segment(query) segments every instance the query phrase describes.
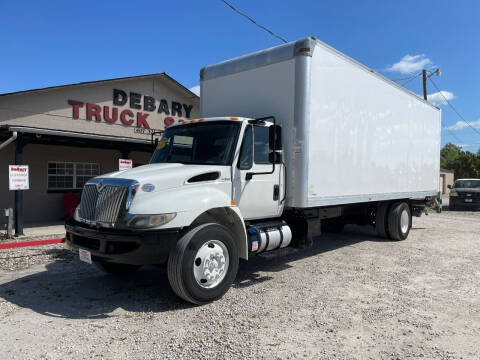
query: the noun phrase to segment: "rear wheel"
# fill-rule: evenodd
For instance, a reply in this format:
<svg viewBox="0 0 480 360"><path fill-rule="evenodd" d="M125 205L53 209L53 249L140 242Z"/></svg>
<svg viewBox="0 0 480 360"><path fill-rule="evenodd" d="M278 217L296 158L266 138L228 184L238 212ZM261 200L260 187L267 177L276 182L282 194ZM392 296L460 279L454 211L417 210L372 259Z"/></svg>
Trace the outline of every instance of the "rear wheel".
<svg viewBox="0 0 480 360"><path fill-rule="evenodd" d="M388 216L388 225L389 237L393 240L399 241L407 239L411 226L412 222L412 218L410 209L409 205L405 202L397 202L392 205L389 211Z"/></svg>
<svg viewBox="0 0 480 360"><path fill-rule="evenodd" d="M135 272L141 267L137 265L123 264L118 263L102 262L95 262L95 265L104 272L109 274L118 275L123 275Z"/></svg>
<svg viewBox="0 0 480 360"><path fill-rule="evenodd" d="M236 244L228 229L221 225L213 223L201 225L191 230L182 237L170 254L167 268L169 281L173 291L182 299L195 304L204 304L220 298L227 292L234 280L238 270L239 256Z"/></svg>

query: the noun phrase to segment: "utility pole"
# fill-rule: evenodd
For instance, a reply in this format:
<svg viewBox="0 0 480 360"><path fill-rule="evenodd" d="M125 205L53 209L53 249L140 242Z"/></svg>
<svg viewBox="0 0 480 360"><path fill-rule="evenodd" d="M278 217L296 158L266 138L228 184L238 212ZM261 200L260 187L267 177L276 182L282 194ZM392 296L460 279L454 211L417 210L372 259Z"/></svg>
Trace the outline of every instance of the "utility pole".
<svg viewBox="0 0 480 360"><path fill-rule="evenodd" d="M427 70L425 69L422 70L423 84L423 94L424 100L427 100Z"/></svg>
<svg viewBox="0 0 480 360"><path fill-rule="evenodd" d="M435 75L440 76L441 74L440 68L439 70L438 68L434 71L428 71L425 69L422 70L423 84L423 94L424 100L428 101L427 96L427 79L431 77L431 76L435 74Z"/></svg>

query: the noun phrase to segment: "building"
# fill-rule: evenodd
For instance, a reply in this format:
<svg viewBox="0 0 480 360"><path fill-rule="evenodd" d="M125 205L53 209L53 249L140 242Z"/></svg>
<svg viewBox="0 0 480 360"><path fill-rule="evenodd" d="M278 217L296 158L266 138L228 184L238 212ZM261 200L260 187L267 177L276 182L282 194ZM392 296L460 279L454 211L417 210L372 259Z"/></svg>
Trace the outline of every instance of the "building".
<svg viewBox="0 0 480 360"><path fill-rule="evenodd" d="M445 194L449 194L450 192L450 188L449 190L448 185L453 185L454 181L454 170L440 169L440 183L439 181L440 187L440 191L442 195Z"/></svg>
<svg viewBox="0 0 480 360"><path fill-rule="evenodd" d="M134 167L148 162L152 152L151 133L183 120L199 117L199 97L164 73L148 75L89 82L10 93L0 95L0 208L14 208L17 219L16 229L20 235L23 231L23 222L34 223L60 221L65 215L63 201L65 192L73 192L79 194L85 182L94 176L119 170L119 159L131 159ZM9 165L23 165L29 166L29 190L9 191Z"/></svg>

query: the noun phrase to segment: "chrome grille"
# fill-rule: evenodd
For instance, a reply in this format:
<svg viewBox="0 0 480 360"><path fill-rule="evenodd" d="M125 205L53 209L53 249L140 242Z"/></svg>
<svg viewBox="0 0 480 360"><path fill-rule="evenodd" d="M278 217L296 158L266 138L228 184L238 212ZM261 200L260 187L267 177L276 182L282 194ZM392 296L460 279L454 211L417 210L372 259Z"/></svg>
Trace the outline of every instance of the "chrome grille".
<svg viewBox="0 0 480 360"><path fill-rule="evenodd" d="M98 197L98 192L95 185L85 185L81 195L80 212L80 218L93 221L95 217L95 212L96 204Z"/></svg>
<svg viewBox="0 0 480 360"><path fill-rule="evenodd" d="M82 194L80 206L80 217L85 220L89 221L108 222L115 222L118 217L123 201L128 190L128 187L119 185L106 185L98 192L96 184L87 184L84 188Z"/></svg>

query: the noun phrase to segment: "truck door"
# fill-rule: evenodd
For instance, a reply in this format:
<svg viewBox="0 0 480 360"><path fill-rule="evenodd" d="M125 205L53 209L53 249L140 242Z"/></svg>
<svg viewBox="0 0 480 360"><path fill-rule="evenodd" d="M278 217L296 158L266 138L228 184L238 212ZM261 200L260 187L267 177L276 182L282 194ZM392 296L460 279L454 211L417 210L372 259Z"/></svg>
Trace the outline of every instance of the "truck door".
<svg viewBox="0 0 480 360"><path fill-rule="evenodd" d="M276 164L273 173L272 172L274 166L269 160L269 128L266 126L248 125L245 129L237 164L234 164L233 199L239 207L245 219L255 219L279 216L282 209L282 203L284 194L283 189L283 164Z"/></svg>

